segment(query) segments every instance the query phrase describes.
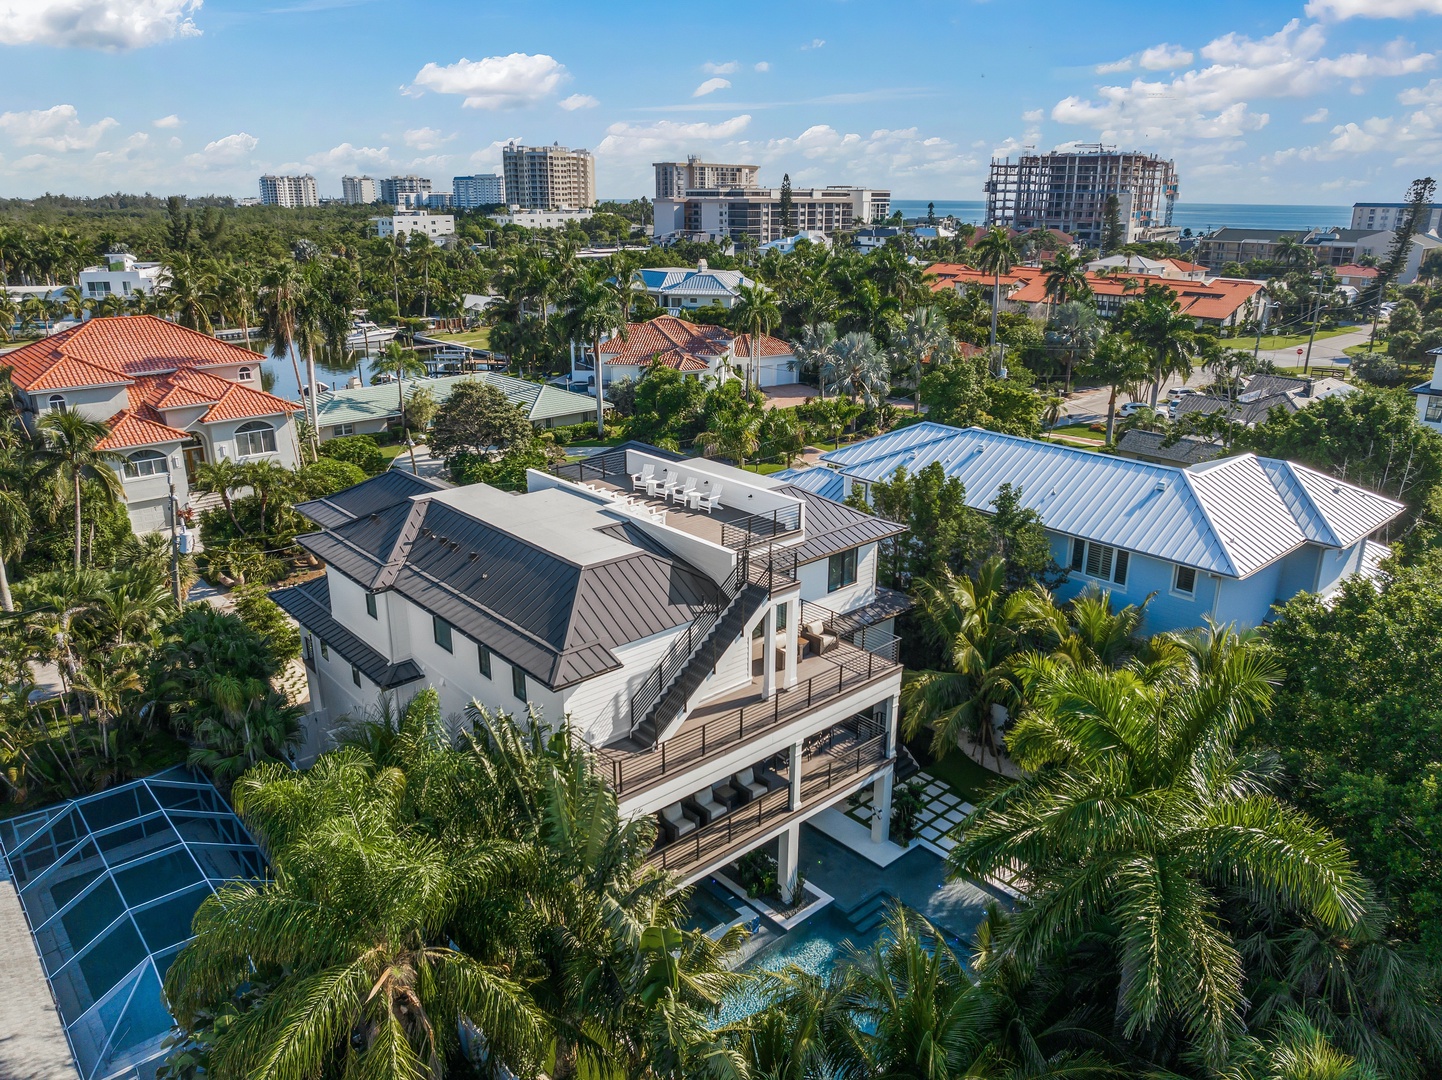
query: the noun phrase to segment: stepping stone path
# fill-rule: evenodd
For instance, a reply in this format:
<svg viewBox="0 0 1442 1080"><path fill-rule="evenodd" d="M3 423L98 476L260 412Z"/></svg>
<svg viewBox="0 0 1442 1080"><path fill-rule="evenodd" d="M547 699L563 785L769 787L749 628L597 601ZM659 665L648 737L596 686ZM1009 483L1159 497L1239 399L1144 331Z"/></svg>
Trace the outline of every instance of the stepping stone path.
<svg viewBox="0 0 1442 1080"><path fill-rule="evenodd" d="M921 785L924 803L916 819L917 836L930 842L944 852L950 852L956 843L947 833L977 809L973 805L960 799L950 788L923 770L911 779L912 784ZM858 793L844 809L845 814L860 824L870 827L872 812L872 788L868 786Z"/></svg>

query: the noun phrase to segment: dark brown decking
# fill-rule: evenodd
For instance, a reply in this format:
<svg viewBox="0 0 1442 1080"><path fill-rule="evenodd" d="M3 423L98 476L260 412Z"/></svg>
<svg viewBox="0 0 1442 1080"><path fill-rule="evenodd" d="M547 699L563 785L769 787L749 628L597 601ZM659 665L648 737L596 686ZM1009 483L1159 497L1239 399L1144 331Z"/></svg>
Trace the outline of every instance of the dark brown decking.
<svg viewBox="0 0 1442 1080"><path fill-rule="evenodd" d="M647 497L644 486L633 490L628 477L586 477L582 485L627 495L653 512L666 511L665 524L690 535L729 547L738 547L739 538L751 531L754 546L798 537L801 531L778 526L774 532L768 528L759 534L754 531L763 528L762 522L770 520L726 505L727 488L723 486L722 505L709 512L689 509L684 502L669 501L663 496Z"/></svg>

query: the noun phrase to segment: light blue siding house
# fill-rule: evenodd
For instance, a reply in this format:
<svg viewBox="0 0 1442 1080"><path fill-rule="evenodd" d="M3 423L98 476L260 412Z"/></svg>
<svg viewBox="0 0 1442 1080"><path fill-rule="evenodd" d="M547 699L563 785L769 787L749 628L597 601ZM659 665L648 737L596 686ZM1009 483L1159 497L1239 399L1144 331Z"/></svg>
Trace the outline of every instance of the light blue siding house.
<svg viewBox="0 0 1442 1080"><path fill-rule="evenodd" d="M935 462L964 485L969 506L989 512L1003 482L1021 488L1022 504L1038 513L1049 532L1054 558L1070 575L1057 594L1064 601L1092 584L1111 592L1115 604L1140 603L1152 594L1145 621L1148 632L1195 627L1206 617L1245 628L1262 623L1274 605L1304 591L1326 596L1351 574L1372 573L1389 549L1369 538L1403 513L1403 504L1297 464L1245 454L1183 468L1143 462L974 428L960 429L926 421L822 455L822 466L776 474L778 478L832 498L845 498L855 488L891 478L901 468L912 474Z"/></svg>

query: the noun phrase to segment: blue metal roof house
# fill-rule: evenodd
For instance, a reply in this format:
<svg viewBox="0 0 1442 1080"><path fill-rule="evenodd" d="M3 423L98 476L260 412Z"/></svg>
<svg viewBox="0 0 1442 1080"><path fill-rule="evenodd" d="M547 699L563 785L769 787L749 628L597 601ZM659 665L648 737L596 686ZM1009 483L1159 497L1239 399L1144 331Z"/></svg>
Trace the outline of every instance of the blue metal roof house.
<svg viewBox="0 0 1442 1080"><path fill-rule="evenodd" d="M1403 504L1299 464L1245 454L1183 467L1147 463L985 430L922 422L822 455L822 467L776 473L776 478L834 498L845 498L854 487L892 478L899 468L913 474L935 462L964 485L968 506L989 512L1003 482L1021 488L1022 504L1038 513L1046 526L1056 562L1070 573L1057 598L1066 601L1091 584L1111 591L1115 603L1139 603L1154 593L1145 618L1148 632L1196 627L1207 617L1246 628L1263 623L1273 605L1304 591L1326 596L1351 575L1373 573L1388 547L1368 539L1404 512Z"/></svg>

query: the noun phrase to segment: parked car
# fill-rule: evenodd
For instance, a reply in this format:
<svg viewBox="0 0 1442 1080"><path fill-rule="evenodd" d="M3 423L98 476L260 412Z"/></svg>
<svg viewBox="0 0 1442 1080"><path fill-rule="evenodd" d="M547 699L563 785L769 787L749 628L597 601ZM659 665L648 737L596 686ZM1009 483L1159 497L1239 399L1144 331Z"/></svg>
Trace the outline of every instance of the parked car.
<svg viewBox="0 0 1442 1080"><path fill-rule="evenodd" d="M1167 396L1170 401L1175 402L1186 396L1197 394L1198 390L1188 387L1175 387L1167 390Z"/></svg>
<svg viewBox="0 0 1442 1080"><path fill-rule="evenodd" d="M1124 419L1132 416L1142 410L1151 408L1146 402L1134 401L1123 403L1118 410L1118 416Z"/></svg>

